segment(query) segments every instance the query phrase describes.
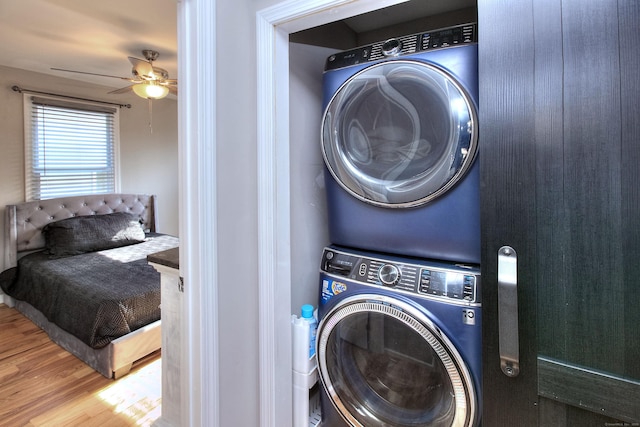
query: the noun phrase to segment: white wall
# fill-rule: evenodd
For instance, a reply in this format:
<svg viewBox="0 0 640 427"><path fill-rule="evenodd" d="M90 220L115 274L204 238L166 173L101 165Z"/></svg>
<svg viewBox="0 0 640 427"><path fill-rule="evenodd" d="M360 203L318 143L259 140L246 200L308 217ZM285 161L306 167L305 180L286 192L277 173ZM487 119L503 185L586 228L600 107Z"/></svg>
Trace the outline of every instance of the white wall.
<svg viewBox="0 0 640 427"><path fill-rule="evenodd" d="M256 106L255 12L251 1L217 0L216 38L217 74L216 126L217 186L218 256L217 263L218 273L219 323L219 392L219 426L258 426L259 388L258 366L259 362L257 253L258 249L257 220L256 128L255 124Z"/></svg>
<svg viewBox="0 0 640 427"><path fill-rule="evenodd" d="M289 127L290 131L291 209L291 312L299 316L301 304L311 304L317 308L319 297L318 272L322 248L329 243L324 178L325 169L321 151L320 133L322 113L322 76L326 58L337 50L295 43L291 43L289 53L290 85L290 118Z"/></svg>
<svg viewBox="0 0 640 427"><path fill-rule="evenodd" d="M132 104L132 109L122 109L120 115L121 138L120 145L121 175L121 189L123 193L157 194L157 211L159 222L159 232L178 236L178 181L178 145L177 100L170 98L152 101L152 128L149 128L149 102L132 94L127 96L126 102Z"/></svg>
<svg viewBox="0 0 640 427"><path fill-rule="evenodd" d="M149 133L148 102L132 94L114 96L106 94L113 88L105 87L13 68L0 66L0 140L0 213L4 221L4 205L24 201L24 146L23 95L11 90L13 84L29 89L112 102L133 104L131 109L124 108L120 109L120 129L121 191L129 193L149 193L159 195L159 231L178 235L178 184L177 101L167 98L153 102L153 133ZM0 235L0 259L4 259L4 236Z"/></svg>

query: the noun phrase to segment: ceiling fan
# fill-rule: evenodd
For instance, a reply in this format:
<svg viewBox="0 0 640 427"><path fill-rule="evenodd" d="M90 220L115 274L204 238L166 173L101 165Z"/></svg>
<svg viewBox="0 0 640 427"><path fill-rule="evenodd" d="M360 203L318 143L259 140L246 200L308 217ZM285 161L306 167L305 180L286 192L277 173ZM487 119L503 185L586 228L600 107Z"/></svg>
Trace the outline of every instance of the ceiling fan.
<svg viewBox="0 0 640 427"><path fill-rule="evenodd" d="M137 95L143 98L150 99L162 99L170 93L177 95L177 79L170 79L167 70L153 65L153 61L157 59L159 55L157 51L146 49L141 52L146 60L133 57L127 57L133 66L132 71L133 77L122 77L103 74L56 68L50 68L53 70L122 79L131 82L132 84L123 88L108 92L111 94L118 94L132 91Z"/></svg>

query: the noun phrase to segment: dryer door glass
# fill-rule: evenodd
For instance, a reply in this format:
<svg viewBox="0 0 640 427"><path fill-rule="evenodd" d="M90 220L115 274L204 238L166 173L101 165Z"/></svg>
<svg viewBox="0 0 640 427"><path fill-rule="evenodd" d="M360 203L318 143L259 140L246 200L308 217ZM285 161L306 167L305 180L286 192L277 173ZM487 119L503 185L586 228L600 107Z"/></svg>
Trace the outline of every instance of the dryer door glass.
<svg viewBox="0 0 640 427"><path fill-rule="evenodd" d="M338 90L328 104L324 114L322 128L322 146L324 158L330 172L343 188L359 199L375 205L391 207L408 207L422 205L446 193L466 172L473 162L477 148L477 121L474 106L465 90L446 71L427 63L408 60L395 60L377 64L364 69L347 80Z"/></svg>
<svg viewBox="0 0 640 427"><path fill-rule="evenodd" d="M405 309L399 309L394 306L367 301L347 305L332 313L323 322L319 331L318 361L323 385L336 409L351 425L371 427L380 426L471 426L475 422L476 396L469 373L456 350L429 321L420 320Z"/></svg>

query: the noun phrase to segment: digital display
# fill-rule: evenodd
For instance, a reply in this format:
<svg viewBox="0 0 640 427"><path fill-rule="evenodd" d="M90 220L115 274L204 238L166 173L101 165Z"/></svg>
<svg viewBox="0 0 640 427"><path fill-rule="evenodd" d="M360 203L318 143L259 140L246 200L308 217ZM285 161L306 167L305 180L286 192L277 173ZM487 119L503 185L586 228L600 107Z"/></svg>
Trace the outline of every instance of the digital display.
<svg viewBox="0 0 640 427"><path fill-rule="evenodd" d="M447 283L447 276L446 272L432 271L431 270L430 287L429 285L432 294L442 295L446 293Z"/></svg>
<svg viewBox="0 0 640 427"><path fill-rule="evenodd" d="M422 273L421 291L433 295L441 295L460 299L463 298L465 287L465 277L463 274L451 272L432 270L423 270Z"/></svg>
<svg viewBox="0 0 640 427"><path fill-rule="evenodd" d="M454 297L460 297L463 292L464 282L463 284L464 277L463 275L450 273L447 278L447 296Z"/></svg>

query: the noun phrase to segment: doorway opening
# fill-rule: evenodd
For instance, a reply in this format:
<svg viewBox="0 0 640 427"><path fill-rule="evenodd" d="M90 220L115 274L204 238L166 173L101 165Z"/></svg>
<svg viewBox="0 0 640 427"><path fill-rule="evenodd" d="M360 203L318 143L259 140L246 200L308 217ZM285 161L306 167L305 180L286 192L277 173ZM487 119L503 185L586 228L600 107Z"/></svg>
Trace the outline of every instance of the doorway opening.
<svg viewBox="0 0 640 427"><path fill-rule="evenodd" d="M263 243L259 251L260 347L261 420L274 420L276 426L291 422L291 359L283 360L276 355L291 355L291 339L276 339L275 332L289 329L290 315L303 302L312 302L317 280L313 279L327 235L318 231L310 240L305 230L325 228L322 203L314 203L322 192L317 186L318 170L322 171L322 162L318 162L321 113L315 120L300 119L295 115L303 111L292 104L298 93L291 91L295 84L292 69L304 72L302 77L320 86L322 69L318 69L316 77L305 74L305 64L292 62L293 44L304 45L307 53L327 49L343 50L391 37L468 22L476 21L477 9L476 0L441 1L433 2L392 0L368 1L307 1L302 9L297 2L287 1L257 12L257 87L258 169L259 239ZM276 396L288 396L288 405L276 404ZM304 162L296 163L302 152L309 154L315 150L318 154L305 157ZM310 109L320 109L322 99L317 99ZM313 200L297 197L303 193L310 195ZM293 141L304 141L304 146L293 145ZM311 187L313 191L305 193L305 185ZM312 95L304 102L313 102Z"/></svg>

